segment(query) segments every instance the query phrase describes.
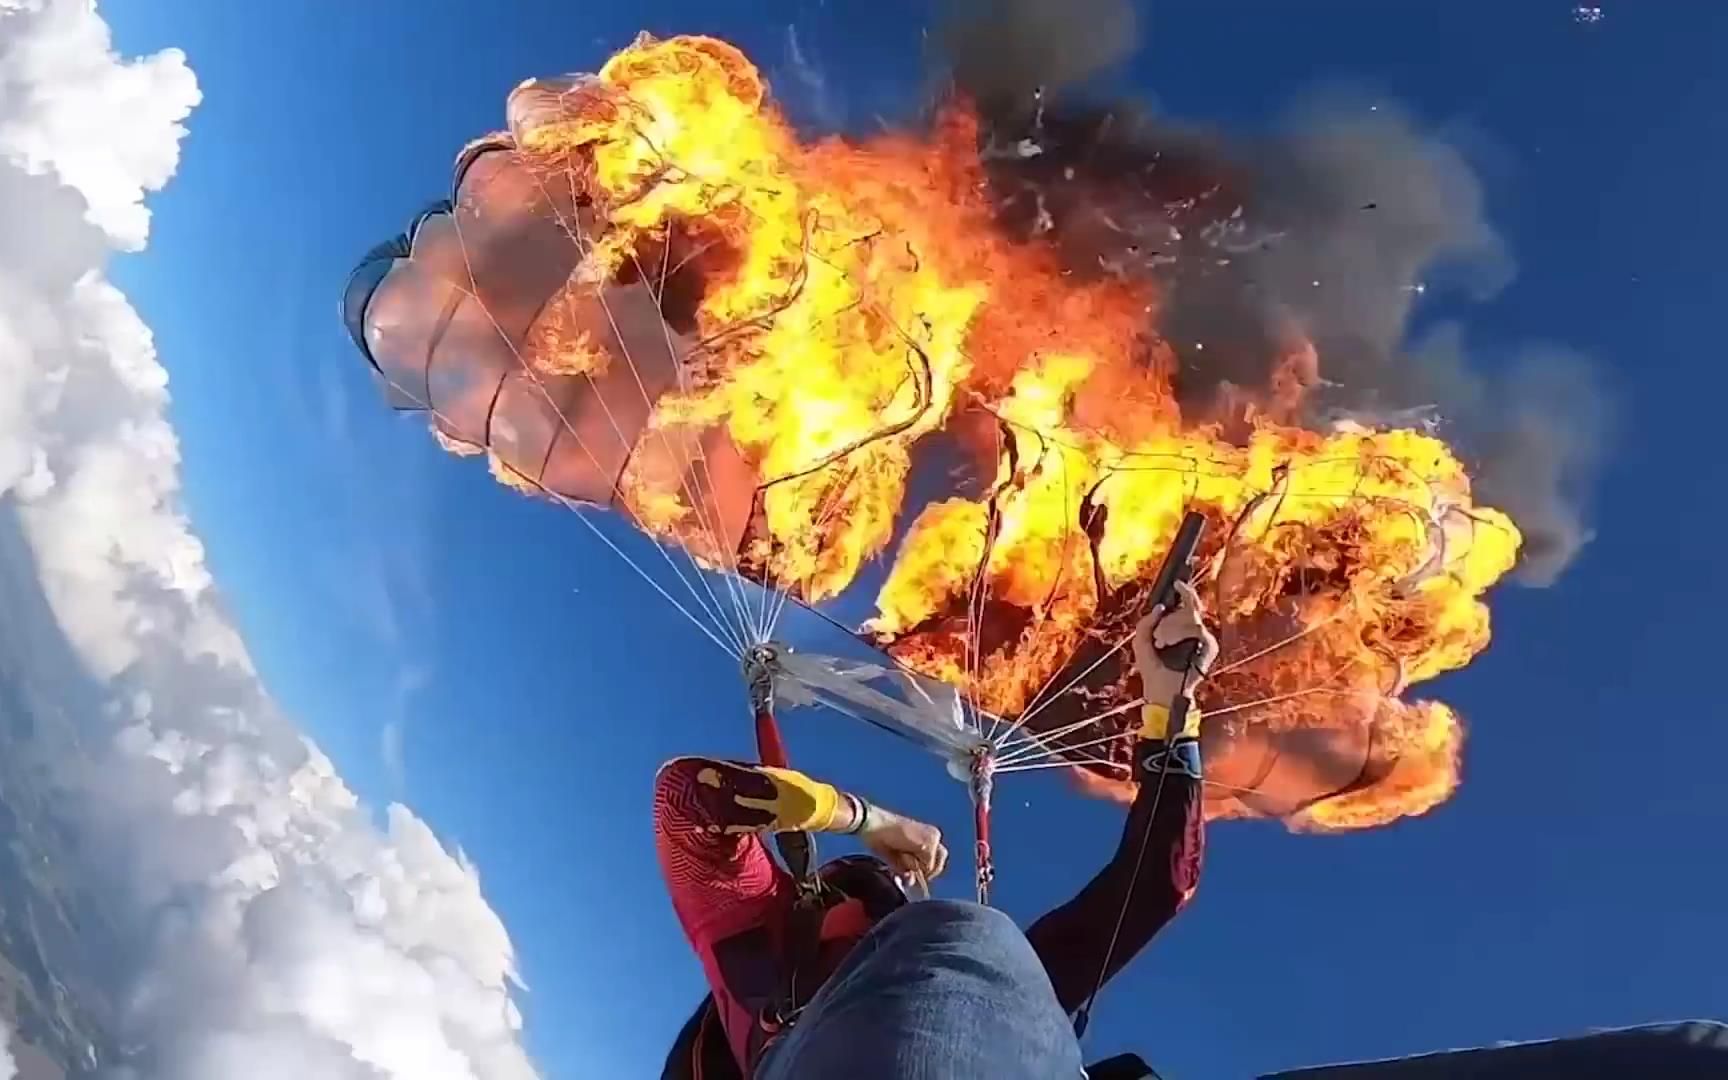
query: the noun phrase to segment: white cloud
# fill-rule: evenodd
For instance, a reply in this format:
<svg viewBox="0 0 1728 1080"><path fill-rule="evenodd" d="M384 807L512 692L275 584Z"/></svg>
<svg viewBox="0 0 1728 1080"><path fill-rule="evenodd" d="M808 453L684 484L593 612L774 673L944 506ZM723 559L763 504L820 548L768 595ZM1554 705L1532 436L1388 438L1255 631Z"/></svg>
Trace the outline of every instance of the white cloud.
<svg viewBox="0 0 1728 1080"><path fill-rule="evenodd" d="M115 698L94 739L62 763L93 872L109 876L119 922L140 936L141 971L124 999L122 1041L139 1048L134 1075L190 1080L256 1076L437 1080L512 1080L536 1075L521 1043L513 951L503 924L482 896L475 868L447 850L408 809L394 805L379 826L314 746L272 708L214 591L201 546L179 505L179 444L167 418L168 382L147 327L102 273L110 251L142 248L150 221L142 199L170 179L198 88L183 55L172 49L133 63L114 56L107 28L88 0L0 0L0 515L13 504L29 541L59 630Z"/></svg>
<svg viewBox="0 0 1728 1080"><path fill-rule="evenodd" d="M13 1080L17 1073L17 1068L15 1060L10 1052L11 1032L4 1019L0 1019L0 1080Z"/></svg>
<svg viewBox="0 0 1728 1080"><path fill-rule="evenodd" d="M195 80L180 50L167 50L144 60L120 63L111 51L108 26L93 13L94 4L71 0L0 0L0 18L29 24L29 32L0 39L0 70L4 70L4 112L0 114L0 147L31 171L53 171L85 196L91 218L124 249L142 248L150 219L142 201L145 192L160 189L177 168L182 121L199 98Z"/></svg>

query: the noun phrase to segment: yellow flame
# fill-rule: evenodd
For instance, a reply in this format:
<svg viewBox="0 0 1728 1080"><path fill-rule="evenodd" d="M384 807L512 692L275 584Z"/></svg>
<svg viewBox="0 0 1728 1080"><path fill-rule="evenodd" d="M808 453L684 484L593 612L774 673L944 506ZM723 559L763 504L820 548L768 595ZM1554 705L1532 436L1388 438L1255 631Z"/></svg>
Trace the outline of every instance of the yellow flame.
<svg viewBox="0 0 1728 1080"><path fill-rule="evenodd" d="M1172 389L1173 354L1153 329L1163 301L1147 283L1070 280L1052 250L1008 241L992 222L971 116L951 108L928 137L801 143L769 101L759 72L734 47L707 37L642 38L569 93L561 106L515 132L520 154L594 198L598 224L575 288L629 274L634 258L674 234L725 254L703 278L686 384L658 400L649 425L659 432L725 431L761 484L754 552L760 576L812 602L838 593L894 541L918 441L965 416L996 428L994 485L978 499L949 498L924 507L895 548L870 629L901 661L962 686L989 710L1015 716L1086 640L1108 605L1145 583L1190 507L1212 518L1212 606L1244 652L1216 692L1237 695L1237 723L1273 729L1372 727L1381 746L1403 754L1376 784L1312 804L1296 821L1307 828L1359 828L1430 808L1455 785L1462 726L1447 707L1398 699L1407 686L1468 663L1490 637L1483 593L1513 566L1521 538L1505 514L1473 504L1466 470L1445 442L1417 430L1315 430L1289 424L1325 359L1297 334L1283 344L1245 435L1184 420ZM623 498L650 532L686 539L692 509L667 469L636 464L622 477ZM549 316L528 347L548 373L604 373L607 350ZM1024 623L985 648L977 618L984 602L1020 611Z"/></svg>

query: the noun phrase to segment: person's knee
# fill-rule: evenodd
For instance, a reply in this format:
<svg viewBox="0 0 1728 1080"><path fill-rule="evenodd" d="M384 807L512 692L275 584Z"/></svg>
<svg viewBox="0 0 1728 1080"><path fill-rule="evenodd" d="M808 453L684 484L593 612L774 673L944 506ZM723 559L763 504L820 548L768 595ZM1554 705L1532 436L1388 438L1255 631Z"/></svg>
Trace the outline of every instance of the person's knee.
<svg viewBox="0 0 1728 1080"><path fill-rule="evenodd" d="M1010 917L998 909L982 904L965 901L937 901L942 904L945 916L975 939L1004 940L1029 949L1023 933Z"/></svg>
<svg viewBox="0 0 1728 1080"><path fill-rule="evenodd" d="M1008 967L1042 970L1041 964L1027 939L1011 918L995 908L967 901L931 900L910 904L891 917L898 924L893 933L921 940L927 948L942 951L954 950L969 953L983 953L995 957L998 964Z"/></svg>
<svg viewBox="0 0 1728 1080"><path fill-rule="evenodd" d="M909 904L895 914L893 919L906 925L919 927L933 936L961 936L972 939L1008 937L1024 938L1010 918L996 909L968 901L933 899Z"/></svg>
<svg viewBox="0 0 1728 1080"><path fill-rule="evenodd" d="M857 1047L889 1048L896 1060L947 1060L958 1044L1044 1065L1006 1075L1074 1076L1081 1064L1072 1030L1032 946L1010 918L995 909L967 902L933 900L908 904L878 925L819 992L779 1055L777 1075L830 1075L832 1061L846 1060L854 1069L863 1067ZM967 1068L954 1075L1005 1076L999 1069ZM902 1075L889 1068L845 1075ZM928 1072L926 1064L916 1075L950 1075Z"/></svg>

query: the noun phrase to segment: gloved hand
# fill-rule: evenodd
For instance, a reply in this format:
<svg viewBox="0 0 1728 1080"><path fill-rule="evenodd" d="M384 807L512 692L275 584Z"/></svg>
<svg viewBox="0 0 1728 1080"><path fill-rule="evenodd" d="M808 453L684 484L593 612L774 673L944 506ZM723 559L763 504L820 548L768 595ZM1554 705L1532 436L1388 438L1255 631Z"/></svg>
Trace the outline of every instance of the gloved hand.
<svg viewBox="0 0 1728 1080"><path fill-rule="evenodd" d="M1135 777L1161 769L1166 752L1177 755L1171 768L1199 778L1200 772L1198 739L1201 711L1194 703L1194 693L1218 656L1218 639L1204 626L1204 607L1195 589L1187 582L1176 582L1179 603L1172 611L1161 605L1154 607L1138 625L1133 643L1136 666L1142 682L1145 700L1135 753ZM1193 663L1178 671L1166 665L1157 652L1187 642L1196 643ZM1179 699L1187 706L1180 731L1170 732L1172 707Z"/></svg>

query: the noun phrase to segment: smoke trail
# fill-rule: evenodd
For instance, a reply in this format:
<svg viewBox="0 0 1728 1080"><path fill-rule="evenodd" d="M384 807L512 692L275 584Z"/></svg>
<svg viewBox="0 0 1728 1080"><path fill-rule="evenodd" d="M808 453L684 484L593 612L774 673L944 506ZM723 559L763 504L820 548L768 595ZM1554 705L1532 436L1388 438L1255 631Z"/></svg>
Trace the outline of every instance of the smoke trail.
<svg viewBox="0 0 1728 1080"><path fill-rule="evenodd" d="M1606 429L1607 403L1587 358L1554 346L1531 346L1509 365L1481 367L1465 359L1459 333L1432 334L1413 344L1413 324L1426 299L1451 291L1479 301L1495 294L1516 272L1508 246L1487 217L1483 187L1463 150L1393 105L1334 96L1301 103L1268 137L1244 138L1154 113L1140 101L1096 103L1073 88L1124 59L1134 46L1134 12L1124 3L1096 0L1078 6L1041 0L977 1L957 8L941 39L952 84L980 107L986 155L1003 225L1018 235L1056 245L1077 275L1151 276L1166 297L1157 328L1178 357L1177 392L1189 417L1241 422L1245 401L1315 426L1346 415L1383 421L1433 418L1475 463L1480 496L1511 511L1527 534L1521 580L1551 584L1589 538L1582 505Z"/></svg>

